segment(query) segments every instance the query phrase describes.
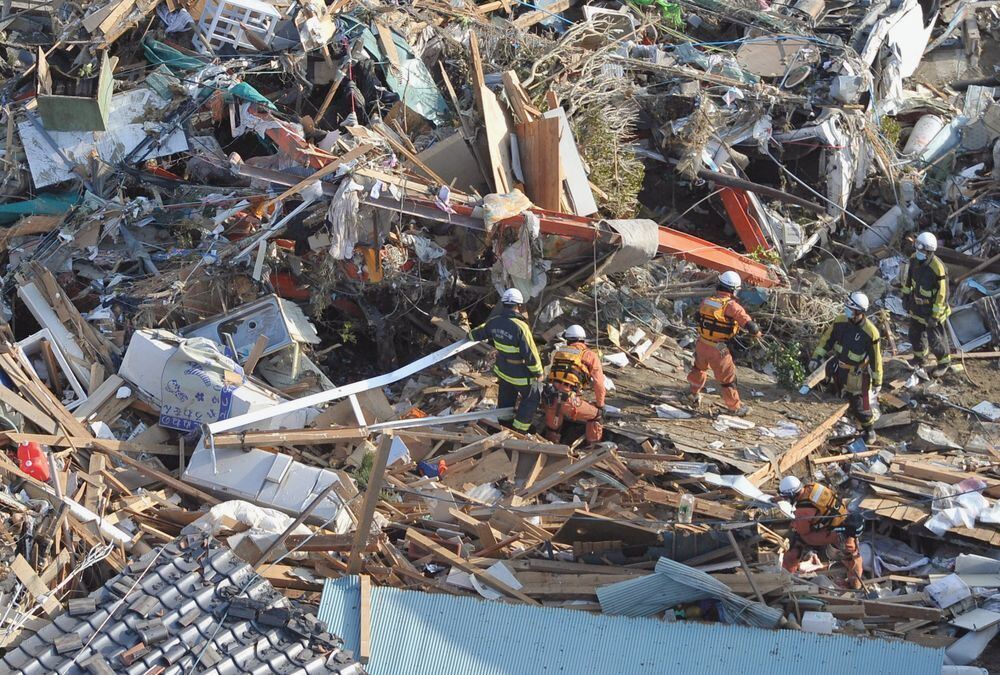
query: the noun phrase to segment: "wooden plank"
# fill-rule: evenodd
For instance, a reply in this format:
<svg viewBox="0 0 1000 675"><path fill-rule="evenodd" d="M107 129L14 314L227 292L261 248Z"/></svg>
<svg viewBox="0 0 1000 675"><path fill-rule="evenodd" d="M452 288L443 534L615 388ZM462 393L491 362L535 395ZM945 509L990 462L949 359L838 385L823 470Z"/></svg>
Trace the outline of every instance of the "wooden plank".
<svg viewBox="0 0 1000 675"><path fill-rule="evenodd" d="M884 616L935 621L939 621L944 618L945 614L943 610L936 608L924 607L886 602L865 600L863 603L867 616Z"/></svg>
<svg viewBox="0 0 1000 675"><path fill-rule="evenodd" d="M401 70L402 66L393 36L392 31L379 21L375 20L375 25L383 52L390 63L397 71Z"/></svg>
<svg viewBox="0 0 1000 675"><path fill-rule="evenodd" d="M111 448L108 444L96 438L92 448L98 450L137 470L141 474L158 481L177 491L205 502L210 505L219 504L221 500L186 483L143 463L136 460L123 453Z"/></svg>
<svg viewBox="0 0 1000 675"><path fill-rule="evenodd" d="M493 187L497 193L505 194L511 191L515 184L511 167L511 151L510 136L511 130L507 117L496 98L495 94L483 84L480 88L479 98L482 102L483 114L483 122L486 132L486 141L490 165L492 169Z"/></svg>
<svg viewBox="0 0 1000 675"><path fill-rule="evenodd" d="M477 110L481 116L485 115L483 96L483 91L485 88L485 78L481 56L476 31L469 31L470 55L470 60L472 65L472 69L470 74L471 86L475 99Z"/></svg>
<svg viewBox="0 0 1000 675"><path fill-rule="evenodd" d="M552 475L530 487L515 493L522 499L530 499L558 485L592 467L604 459L609 451L603 449L592 453L584 459L556 472Z"/></svg>
<svg viewBox="0 0 1000 675"><path fill-rule="evenodd" d="M438 458L444 460L446 464L450 465L492 449L498 446L510 436L511 432L507 429L504 429L499 432L482 438Z"/></svg>
<svg viewBox="0 0 1000 675"><path fill-rule="evenodd" d="M533 107L515 71L509 70L503 72L501 76L504 86L506 96L512 107L516 117L516 121L520 123L529 123L539 118L541 113Z"/></svg>
<svg viewBox="0 0 1000 675"><path fill-rule="evenodd" d="M264 209L266 212L272 206L298 193L303 189L329 175L333 173L342 165L360 157L374 148L369 144L360 144L355 148L348 152L344 155L335 159L308 177L300 181L279 195L268 202Z"/></svg>
<svg viewBox="0 0 1000 675"><path fill-rule="evenodd" d="M385 470L393 438L392 434L386 433L381 437L369 477L361 512L359 516L348 564L348 574L358 574L362 566L362 550L367 543L370 534L371 524L385 477Z"/></svg>
<svg viewBox="0 0 1000 675"><path fill-rule="evenodd" d="M46 596L45 601L41 602L42 608L47 616L52 617L62 608L54 596L47 596L50 590L23 556L19 554L9 568L24 586L32 597L37 601Z"/></svg>
<svg viewBox="0 0 1000 675"><path fill-rule="evenodd" d="M577 0L555 0L555 2L551 3L543 10L537 10L529 12L517 18L513 22L514 26L521 30L526 30L534 25L570 8L576 4Z"/></svg>
<svg viewBox="0 0 1000 675"><path fill-rule="evenodd" d="M535 205L546 210L559 211L563 178L560 160L560 122L558 118L542 118L529 122L516 125L518 146L525 183L525 192Z"/></svg>
<svg viewBox="0 0 1000 675"><path fill-rule="evenodd" d="M406 538L410 541L431 552L433 556L457 568L470 574L475 574L477 578L496 590L531 605L540 605L537 601L494 577L490 574L458 556L412 528L408 528L406 532Z"/></svg>
<svg viewBox="0 0 1000 675"><path fill-rule="evenodd" d="M839 420L848 411L848 403L843 403L831 415L817 426L804 437L798 441L778 459L778 469L783 474L804 459L811 453L820 447L825 441L827 436ZM773 475L773 467L769 464L747 477L754 485L759 486L768 480Z"/></svg>
<svg viewBox="0 0 1000 675"><path fill-rule="evenodd" d="M8 405L30 422L49 434L54 433L58 427L56 423L53 419L36 407L13 391L1 385L0 386L0 401Z"/></svg>
<svg viewBox="0 0 1000 675"><path fill-rule="evenodd" d="M244 371L247 375L251 375L255 369L257 364L263 355L269 341L268 336L262 334L256 340L244 364Z"/></svg>
<svg viewBox="0 0 1000 675"><path fill-rule="evenodd" d="M40 348L45 366L49 379L49 389L60 396L63 388L61 368L56 358L55 353L50 342L43 338L40 342Z"/></svg>
<svg viewBox="0 0 1000 675"><path fill-rule="evenodd" d="M663 489L644 484L641 484L628 493L638 502L650 502L668 506L677 509L682 493ZM739 520L741 515L739 510L726 505L695 497L694 513L716 519L728 521Z"/></svg>
<svg viewBox="0 0 1000 675"><path fill-rule="evenodd" d="M57 447L80 449L94 449L98 443L103 447L107 447L120 452L146 452L152 454L176 456L176 448L171 446L147 443L138 443L130 441L121 441L110 439L102 439L75 437L70 437L63 435L32 434L8 432L0 432L0 437L5 437L15 443L32 442Z"/></svg>
<svg viewBox="0 0 1000 675"><path fill-rule="evenodd" d="M96 390L92 392L84 402L75 409L74 414L77 418L85 420L93 414L106 402L115 397L119 388L125 385L125 381L117 374L113 374L104 381Z"/></svg>
<svg viewBox="0 0 1000 675"><path fill-rule="evenodd" d="M214 436L215 447L243 447L248 448L266 446L329 445L337 444L346 441L356 441L366 439L370 432L360 426L334 429L285 429L273 431L254 431L220 434Z"/></svg>
<svg viewBox="0 0 1000 675"><path fill-rule="evenodd" d="M895 461L894 465L899 467L904 475L930 481L937 481L952 485L969 478L980 480L986 483L987 487L984 491L985 495L994 498L1000 497L1000 481L982 474L935 466L928 463L904 461Z"/></svg>
<svg viewBox="0 0 1000 675"><path fill-rule="evenodd" d="M372 619L371 604L371 578L367 575L360 575L360 630L359 653L359 661L363 664L367 664L370 658L371 652L371 623Z"/></svg>

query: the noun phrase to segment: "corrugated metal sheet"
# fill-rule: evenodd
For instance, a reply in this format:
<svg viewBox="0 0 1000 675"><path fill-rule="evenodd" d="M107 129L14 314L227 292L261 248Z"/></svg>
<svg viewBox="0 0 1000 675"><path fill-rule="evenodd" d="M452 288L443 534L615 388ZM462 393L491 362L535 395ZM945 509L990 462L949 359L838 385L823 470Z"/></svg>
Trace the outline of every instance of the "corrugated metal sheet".
<svg viewBox="0 0 1000 675"><path fill-rule="evenodd" d="M440 675L447 672L465 675L515 675L526 674L575 675L585 673L648 674L673 672L742 675L843 675L847 673L877 673L881 675L939 675L944 652L906 643L712 624L668 623L654 619L599 615L565 609L536 607L379 587L372 590L372 653L367 668L370 675ZM359 642L359 582L351 578L326 581L318 616L355 651Z"/></svg>
<svg viewBox="0 0 1000 675"><path fill-rule="evenodd" d="M637 617L654 616L671 607L704 599L715 598L721 601L731 622L763 628L774 628L782 617L782 612L757 602L749 601L732 593L726 585L705 573L670 559L660 558L656 565L654 574L597 588L597 594L604 614Z"/></svg>

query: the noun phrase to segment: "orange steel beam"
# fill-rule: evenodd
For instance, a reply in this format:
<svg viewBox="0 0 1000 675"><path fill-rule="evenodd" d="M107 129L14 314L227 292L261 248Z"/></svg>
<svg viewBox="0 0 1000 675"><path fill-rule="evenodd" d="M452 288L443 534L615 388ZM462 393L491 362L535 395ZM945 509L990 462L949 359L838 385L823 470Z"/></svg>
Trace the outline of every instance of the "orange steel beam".
<svg viewBox="0 0 1000 675"><path fill-rule="evenodd" d="M754 252L758 250L768 251L772 248L765 236L757 220L751 213L749 196L746 191L726 187L721 189L721 199L735 230L744 246L748 252Z"/></svg>
<svg viewBox="0 0 1000 675"><path fill-rule="evenodd" d="M705 268L721 272L732 270L738 272L746 282L763 287L777 286L781 282L770 268L739 253L698 237L665 227L659 227L658 254L672 255ZM599 220L534 208L530 210L540 219L540 231L545 234L587 241L597 240L608 243L614 243L619 235L605 228L601 228ZM451 204L456 215L450 216L437 208L427 199L408 197L404 200L416 206L415 215L447 222L463 221L469 225L482 222L480 218L473 216L473 208L462 204ZM520 215L499 222L503 225L520 223L522 219ZM401 202L395 201L389 208L398 209Z"/></svg>

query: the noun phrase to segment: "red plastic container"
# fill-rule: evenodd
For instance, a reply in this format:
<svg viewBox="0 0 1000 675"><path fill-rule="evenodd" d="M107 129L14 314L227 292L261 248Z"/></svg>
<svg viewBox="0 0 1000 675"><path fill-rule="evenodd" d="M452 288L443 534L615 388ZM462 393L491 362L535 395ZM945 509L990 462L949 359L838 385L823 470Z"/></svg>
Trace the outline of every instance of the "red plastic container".
<svg viewBox="0 0 1000 675"><path fill-rule="evenodd" d="M39 481L46 482L50 481L50 468L48 459L44 451L38 443L32 442L28 442L18 445L17 454L21 470Z"/></svg>

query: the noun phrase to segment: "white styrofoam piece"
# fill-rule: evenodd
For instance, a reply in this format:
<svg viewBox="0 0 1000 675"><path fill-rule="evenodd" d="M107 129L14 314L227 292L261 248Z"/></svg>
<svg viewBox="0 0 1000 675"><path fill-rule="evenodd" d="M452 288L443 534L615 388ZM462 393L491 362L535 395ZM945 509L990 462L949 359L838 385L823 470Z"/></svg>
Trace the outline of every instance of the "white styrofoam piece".
<svg viewBox="0 0 1000 675"><path fill-rule="evenodd" d="M106 131L71 132L63 131L46 131L52 140L69 159L79 165L86 165L92 152L96 151L103 161L114 166L147 137L147 129L158 132L162 124L145 122L149 109L163 109L167 103L150 89L139 88L114 95L111 100ZM41 120L36 117L34 122L27 118L16 125L24 147L35 188L40 188L69 180L76 176L66 164L35 124L41 125ZM188 144L183 129L179 127L172 133L160 139L159 143L153 144L146 160L188 151Z"/></svg>
<svg viewBox="0 0 1000 675"><path fill-rule="evenodd" d="M72 411L81 405L88 397L84 387L77 378L60 348L57 341L49 329L43 329L20 341L17 344L26 362L30 365L30 357L41 350L41 340L49 341L54 356L60 367L63 376L76 394L76 398L65 406L68 410Z"/></svg>
<svg viewBox="0 0 1000 675"><path fill-rule="evenodd" d="M27 307L40 326L50 331L53 341L67 358L70 368L82 384L89 386L90 379L89 366L84 366L87 362L81 348L72 334L64 325L33 282L18 286L18 295Z"/></svg>

